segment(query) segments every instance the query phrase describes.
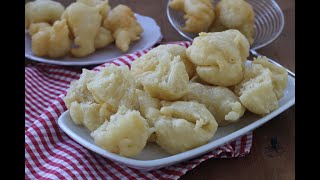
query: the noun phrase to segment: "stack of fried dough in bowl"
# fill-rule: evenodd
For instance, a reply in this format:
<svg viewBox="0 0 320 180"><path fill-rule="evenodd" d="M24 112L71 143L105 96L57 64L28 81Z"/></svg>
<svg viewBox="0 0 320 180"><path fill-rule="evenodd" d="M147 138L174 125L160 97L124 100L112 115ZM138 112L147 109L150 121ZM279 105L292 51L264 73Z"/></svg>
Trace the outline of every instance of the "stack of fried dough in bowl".
<svg viewBox="0 0 320 180"><path fill-rule="evenodd" d="M245 0L214 0L216 1L208 0L170 0L169 4L169 8L178 12L182 12L184 14L183 18L185 22L184 23L184 27L181 27L181 30L188 33L213 32L219 32L230 29L236 29L240 31L248 40L250 44L253 44L254 40L255 31L254 27L255 15L253 7Z"/></svg>
<svg viewBox="0 0 320 180"><path fill-rule="evenodd" d="M263 116L277 109L288 83L288 74L286 70L269 62L265 57L255 58L248 66L246 65L250 44L246 37L238 30L232 29L220 32L208 33L201 33L194 40L192 45L187 48L175 44L160 45L134 61L130 69L126 66L109 65L97 72L84 69L79 79L72 82L64 100L74 123L85 127L90 131L95 143L106 150L127 157L137 156L144 148L148 142L156 143L170 154L177 154L203 145L213 138L218 128L239 122L246 111Z"/></svg>

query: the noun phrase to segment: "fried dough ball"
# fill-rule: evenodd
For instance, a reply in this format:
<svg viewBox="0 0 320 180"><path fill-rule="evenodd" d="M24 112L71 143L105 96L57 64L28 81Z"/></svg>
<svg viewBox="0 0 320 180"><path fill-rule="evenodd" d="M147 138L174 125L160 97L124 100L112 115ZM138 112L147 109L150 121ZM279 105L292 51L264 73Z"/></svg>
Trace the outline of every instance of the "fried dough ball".
<svg viewBox="0 0 320 180"><path fill-rule="evenodd" d="M96 49L105 47L113 42L114 40L112 36L111 31L108 30L103 27L101 27L100 26L99 31L96 37L94 42L94 46Z"/></svg>
<svg viewBox="0 0 320 180"><path fill-rule="evenodd" d="M216 8L219 15L219 19L221 20L222 24L228 28L234 28L242 25L249 20L251 20L254 18L254 14L252 6L244 0L222 0L217 4Z"/></svg>
<svg viewBox="0 0 320 180"><path fill-rule="evenodd" d="M66 106L69 110L72 102L76 102L81 103L86 102L90 103L94 103L95 102L92 94L88 89L87 86L87 84L93 80L96 75L96 72L87 70L88 69L83 69L79 79L71 82L70 86L67 91L67 93L64 99Z"/></svg>
<svg viewBox="0 0 320 180"><path fill-rule="evenodd" d="M74 37L75 37L74 42L75 46L71 50L72 55L76 57L82 57L90 54L95 51L95 39L99 31L101 24L101 20L102 18L97 8L85 5L84 3L76 2L68 6L62 16L62 19L66 19L69 27L71 30Z"/></svg>
<svg viewBox="0 0 320 180"><path fill-rule="evenodd" d="M218 13L216 13L216 16L217 16L212 24L209 28L209 32L219 32L224 31L229 29L227 28L223 25L218 17ZM215 11L216 12L216 8Z"/></svg>
<svg viewBox="0 0 320 180"><path fill-rule="evenodd" d="M242 34L244 34L250 43L251 44L253 43L254 39L254 12L252 6L244 0L221 0L217 5L215 9L216 17L216 23L215 21L210 29L211 31L215 31L220 29L224 29L221 27L225 27L227 29L235 29L239 30Z"/></svg>
<svg viewBox="0 0 320 180"><path fill-rule="evenodd" d="M55 1L47 0L37 0L26 3L25 8L25 27L28 28L30 27L28 26L34 23L45 22L51 24L52 24L57 20L59 20L64 10L64 6L60 3Z"/></svg>
<svg viewBox="0 0 320 180"><path fill-rule="evenodd" d="M47 56L51 58L56 58L61 57L65 55L70 51L72 44L72 42L69 36L69 29L67 24L65 20L60 20L62 21L56 21L53 25L52 27L43 28L39 28L39 31L32 36L31 40L32 52L37 56Z"/></svg>
<svg viewBox="0 0 320 180"><path fill-rule="evenodd" d="M160 100L151 97L147 92L140 90L137 89L136 92L138 98L140 110L141 115L146 118L150 126L153 127L158 118L161 116L160 111L161 106L160 101Z"/></svg>
<svg viewBox="0 0 320 180"><path fill-rule="evenodd" d="M51 25L45 22L42 22L38 23L34 23L30 24L28 31L28 32L31 37L38 32L43 30L48 29L52 26Z"/></svg>
<svg viewBox="0 0 320 180"><path fill-rule="evenodd" d="M142 116L147 120L150 127L154 127L155 122L156 122L161 115L160 113L161 103L160 105L160 100L151 97L147 92L138 89L137 88L136 93L138 97L139 105L140 109L139 110ZM155 142L156 140L156 136L154 132L153 134L151 134L148 140L148 142Z"/></svg>
<svg viewBox="0 0 320 180"><path fill-rule="evenodd" d="M215 15L213 7L211 0L173 0L168 4L171 8L179 11L183 11L185 13L184 18L185 19L186 19L185 25L186 26L181 29L187 32L198 33L207 31L209 27L212 23L215 18Z"/></svg>
<svg viewBox="0 0 320 180"><path fill-rule="evenodd" d="M190 79L194 77L196 73L196 67L193 63L189 61L185 53L185 51L181 56L180 54L180 58L184 64L189 78Z"/></svg>
<svg viewBox="0 0 320 180"><path fill-rule="evenodd" d="M76 124L83 125L91 131L93 131L103 124L104 122L110 118L111 114L111 112L109 112L108 107L106 104L100 104L89 102L77 103L79 102L75 101L71 103L69 111L70 111L70 115L72 119Z"/></svg>
<svg viewBox="0 0 320 180"><path fill-rule="evenodd" d="M203 85L199 83L194 83L190 82L189 85L189 91L182 99L187 101L194 100L202 104L204 104L211 113L215 118L219 125L220 126L228 125L228 124L237 122L243 115L245 111L245 107L241 103L239 99L232 91L225 87L217 86L209 86Z"/></svg>
<svg viewBox="0 0 320 180"><path fill-rule="evenodd" d="M133 11L127 6L121 4L112 9L110 13L105 20L104 19L103 25L106 29L110 29L112 32L116 45L120 50L124 52L128 51L130 43L132 42L140 39L140 35L143 31L143 30L136 18Z"/></svg>
<svg viewBox="0 0 320 180"><path fill-rule="evenodd" d="M173 60L175 56L180 56L180 58L184 64L186 68L188 75L190 79L194 76L195 72L195 66L187 59L186 52L186 47L175 44L167 44L165 45L160 45L155 48L154 48L148 52L144 55L134 61L131 66L131 70L134 76L137 78L144 73L149 71L153 71L159 63L161 61L166 60L164 59Z"/></svg>
<svg viewBox="0 0 320 180"><path fill-rule="evenodd" d="M189 102L177 101L172 103L167 102L163 102L163 106L160 110L162 116L157 120L155 124L156 134L156 142L166 151L171 154L175 154L189 150L195 148L204 144L208 142L214 135L217 129L218 125L215 119L203 104L200 104L196 102Z"/></svg>
<svg viewBox="0 0 320 180"><path fill-rule="evenodd" d="M235 88L235 92L240 96L239 98L242 104L250 111L256 114L264 115L269 113L278 108L278 100L274 91L271 75L272 77L272 74L270 70L266 68L259 64L252 64L250 67L246 69L244 80L239 84Z"/></svg>
<svg viewBox="0 0 320 180"><path fill-rule="evenodd" d="M102 19L101 24L106 17L107 17L110 10L110 8L109 1L107 0L102 1L104 0L77 0L77 2L80 2L86 4L88 6L95 7L97 8L99 12L102 17Z"/></svg>
<svg viewBox="0 0 320 180"><path fill-rule="evenodd" d="M171 0L169 3L169 7L175 10L180 11L184 11L184 6L185 0Z"/></svg>
<svg viewBox="0 0 320 180"><path fill-rule="evenodd" d="M128 108L133 109L138 109L139 105L137 97L135 92L134 81L128 67L126 66L117 66L112 64L102 69L97 74L93 80L87 83L87 89L91 92L93 96L95 101L99 103L106 103L112 105L115 111L120 105L124 105Z"/></svg>
<svg viewBox="0 0 320 180"><path fill-rule="evenodd" d="M140 81L143 86L144 90L149 93L152 97L157 98L163 100L175 100L181 97L188 92L188 84L189 78L187 73L185 67L184 63L180 60L180 56L175 56L173 60L165 59L161 60L153 71L148 71L144 73L140 76L138 81Z"/></svg>
<svg viewBox="0 0 320 180"><path fill-rule="evenodd" d="M132 63L131 68L132 73L136 80L137 84L142 86L145 91L146 91L153 97L165 100L173 100L177 99L181 97L186 93L187 89L187 84L189 79L188 72L192 77L194 73L194 66L187 58L185 54L186 48L182 46L178 45L169 44L167 45L161 45L151 50L147 53L136 60Z"/></svg>
<svg viewBox="0 0 320 180"><path fill-rule="evenodd" d="M99 146L113 153L116 153L122 156L129 157L136 156L142 151L145 146L150 135L154 131L153 128L149 128L147 121L142 117L138 111L128 109L124 106L120 106L116 114L112 115L109 122L107 121L90 135L94 138L95 143Z"/></svg>
<svg viewBox="0 0 320 180"><path fill-rule="evenodd" d="M288 82L288 73L285 68L281 67L278 66L269 62L265 56L260 56L256 58L254 58L253 64L259 64L263 66L264 68L268 68L271 71L272 75L272 81L274 89L274 91L276 95L278 100L282 98L284 94L284 90L286 89Z"/></svg>
<svg viewBox="0 0 320 180"><path fill-rule="evenodd" d="M252 24L250 23L245 24L237 28L248 40L251 45L254 43L254 32L255 34L254 27L254 21Z"/></svg>
<svg viewBox="0 0 320 180"><path fill-rule="evenodd" d="M200 83L201 84L210 86L210 84L205 82L202 80L201 79L199 76L200 75L195 74L195 75L191 80L190 78L189 84L190 82L193 83Z"/></svg>
<svg viewBox="0 0 320 180"><path fill-rule="evenodd" d="M187 48L186 53L189 60L196 65L197 65L196 70L197 73L202 80L213 85L224 86L231 86L240 83L243 78L244 70L246 59L249 55L249 43L247 39L237 30L227 30L222 32L208 33L200 33L198 37L195 38L192 45Z"/></svg>
<svg viewBox="0 0 320 180"><path fill-rule="evenodd" d="M284 91L287 86L288 80L288 74L285 68L276 65L269 62L266 58L260 56L253 61L250 67L247 68L245 73L244 80L239 84L235 86L235 92L240 96L240 100L245 107L250 111L256 114L264 115L269 113L278 108L278 100L282 98L284 94Z"/></svg>

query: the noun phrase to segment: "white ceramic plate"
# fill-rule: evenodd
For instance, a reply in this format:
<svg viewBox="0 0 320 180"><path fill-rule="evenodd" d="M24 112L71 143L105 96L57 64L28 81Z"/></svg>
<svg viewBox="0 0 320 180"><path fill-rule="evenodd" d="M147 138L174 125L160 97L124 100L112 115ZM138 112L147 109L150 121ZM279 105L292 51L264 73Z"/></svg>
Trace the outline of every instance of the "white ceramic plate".
<svg viewBox="0 0 320 180"><path fill-rule="evenodd" d="M128 52L123 52L118 49L114 44L114 43L104 48L96 50L93 54L82 58L76 58L69 55L62 58L56 59L47 58L35 56L32 52L31 47L31 39L27 31L25 34L25 56L31 60L58 65L78 66L91 65L100 64L111 61L125 54L131 53L149 48L156 44L156 43L161 41L162 37L161 31L155 20L149 17L140 15L135 13L137 20L141 25L144 31L141 36L141 39L131 44Z"/></svg>
<svg viewBox="0 0 320 180"><path fill-rule="evenodd" d="M279 108L271 113L263 117L247 112L245 114L240 122L224 127L219 127L213 138L206 144L197 148L175 155L169 155L157 145L153 143L149 143L140 154L134 157L130 158L123 157L105 150L95 144L92 137L90 136L90 132L84 127L74 124L70 116L69 111L64 112L58 119L58 124L63 131L73 139L83 146L101 155L102 156L130 167L147 171L157 169L196 157L210 151L239 137L259 127L295 104L295 77L290 75L289 74L288 85L285 91L284 97L279 102Z"/></svg>

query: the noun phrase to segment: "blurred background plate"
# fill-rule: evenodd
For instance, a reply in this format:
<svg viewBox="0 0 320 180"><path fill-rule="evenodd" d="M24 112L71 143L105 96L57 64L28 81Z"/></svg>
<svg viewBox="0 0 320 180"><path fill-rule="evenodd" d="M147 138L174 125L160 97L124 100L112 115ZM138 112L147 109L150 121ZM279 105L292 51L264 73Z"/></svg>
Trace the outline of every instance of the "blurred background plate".
<svg viewBox="0 0 320 180"><path fill-rule="evenodd" d="M139 14L135 14L139 23L140 23L144 31L141 35L140 40L133 42L130 46L128 52L123 52L118 49L114 44L114 43L104 48L96 50L95 52L87 56L80 58L75 58L70 55L60 58L55 59L51 58L35 56L32 52L31 47L31 39L29 35L26 30L25 37L25 57L31 60L58 65L75 66L80 66L101 64L107 62L109 62L123 55L152 47L152 46L161 41L162 37L161 31L155 20L149 17L140 15Z"/></svg>

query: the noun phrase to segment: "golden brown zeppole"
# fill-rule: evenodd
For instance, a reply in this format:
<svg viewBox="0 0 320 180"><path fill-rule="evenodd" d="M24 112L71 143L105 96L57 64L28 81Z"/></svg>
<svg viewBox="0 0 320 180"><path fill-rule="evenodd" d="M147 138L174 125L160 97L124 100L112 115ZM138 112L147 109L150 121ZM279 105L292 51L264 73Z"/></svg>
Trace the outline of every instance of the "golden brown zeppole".
<svg viewBox="0 0 320 180"><path fill-rule="evenodd" d="M131 109L138 109L139 105L138 100L136 95L134 78L132 77L131 72L127 66L118 66L111 64L97 73L94 79L87 83L87 88L92 94L95 101L99 103L106 103L112 106L112 109L115 110L121 105L125 106Z"/></svg>
<svg viewBox="0 0 320 180"><path fill-rule="evenodd" d="M60 20L60 18L65 9L63 5L60 3L55 1L49 0L34 0L36 1L32 1L25 4L25 28L29 28L30 25L34 23L38 23L43 22L48 23L52 25L56 20Z"/></svg>
<svg viewBox="0 0 320 180"><path fill-rule="evenodd" d="M194 100L205 105L207 108L215 118L219 125L220 126L227 125L231 123L237 122L243 115L246 109L241 103L238 96L229 89L225 87L219 86L211 86L200 84L201 83L189 82L189 91L184 97L183 95L183 100Z"/></svg>
<svg viewBox="0 0 320 180"><path fill-rule="evenodd" d="M109 151L124 156L129 157L137 155L142 151L146 144L149 137L154 130L154 128L150 128L145 118L142 117L138 111L129 109L124 106L120 106L117 113L111 116L109 121L107 121L91 134L96 144Z"/></svg>
<svg viewBox="0 0 320 180"><path fill-rule="evenodd" d="M32 47L32 51L35 55L40 57L59 58L69 54L75 57L84 57L93 53L98 49L104 48L115 42L117 47L124 52L129 50L131 42L141 39L140 36L143 31L141 26L134 15L134 12L127 6L120 4L111 10L108 0L78 0L65 7L58 2L47 0L38 0L27 3L25 6L25 26L31 38Z"/></svg>
<svg viewBox="0 0 320 180"><path fill-rule="evenodd" d="M240 31L248 40L251 44L253 43L254 39L254 12L252 6L244 0L222 0L220 1L219 1L215 8L215 11L216 17L211 26L209 30L209 31L214 32L218 32L223 31L229 29L236 29Z"/></svg>
<svg viewBox="0 0 320 180"><path fill-rule="evenodd" d="M189 150L200 146L207 143L214 135L217 129L218 125L214 117L213 116L204 105L196 102L191 102L178 101L174 102L162 102L163 107L160 110L161 117L157 120L155 124L156 138L156 142L166 151L171 154L175 154Z"/></svg>
<svg viewBox="0 0 320 180"><path fill-rule="evenodd" d="M112 43L113 41L114 43L114 39L112 35L111 31L103 27L100 27L94 41L94 45L95 49L103 48Z"/></svg>
<svg viewBox="0 0 320 180"><path fill-rule="evenodd" d="M176 56L180 56L180 60L184 63L186 70L190 79L195 75L195 67L186 56L186 47L175 44L168 44L164 45L160 45L155 48L154 48L144 55L134 61L131 66L131 70L134 76L137 78L144 73L152 70L155 69L159 62L165 59L174 60L172 59Z"/></svg>
<svg viewBox="0 0 320 180"><path fill-rule="evenodd" d="M69 110L71 118L76 124L83 125L91 131L92 131L99 127L104 121L110 117L112 109L109 105L105 104L98 104L94 99L92 93L88 90L87 85L96 75L97 73L84 69L79 79L71 83L70 87L67 91L67 96L63 99L66 105Z"/></svg>
<svg viewBox="0 0 320 180"><path fill-rule="evenodd" d="M111 8L109 4L109 1L107 0L77 0L77 2L80 2L88 6L95 7L98 9L100 16L101 14L102 20L101 18L101 23L103 23L103 22L108 15L109 12Z"/></svg>
<svg viewBox="0 0 320 180"><path fill-rule="evenodd" d="M70 51L72 44L72 42L69 36L69 29L65 20L58 21L54 21L56 22L51 26L45 23L41 23L33 24L30 25L31 33L33 34L32 37L31 45L33 53L38 56L48 56L54 58L62 57Z"/></svg>
<svg viewBox="0 0 320 180"><path fill-rule="evenodd" d="M92 94L88 89L87 84L93 80L97 73L93 71L90 71L86 69L83 69L79 79L71 82L70 87L68 88L66 97L64 99L65 104L68 109L70 108L72 102L79 102L77 103L86 102L95 102Z"/></svg>
<svg viewBox="0 0 320 180"><path fill-rule="evenodd" d="M67 7L66 11L63 13L62 18L67 20L70 28L72 32L72 36L74 37L74 46L72 50L71 49L71 54L76 57L83 57L88 55L96 51L96 49L103 48L112 43L114 40L110 30L102 26L103 21L107 16L110 10L110 7L107 0L103 1L99 0L78 0L77 2L73 3Z"/></svg>
<svg viewBox="0 0 320 180"><path fill-rule="evenodd" d="M73 120L76 124L83 125L91 131L93 131L102 125L105 121L107 118L108 120L111 115L111 113L108 109L108 105L106 104L100 104L93 102L82 102L80 103L75 101L71 103L70 108L70 115Z"/></svg>
<svg viewBox="0 0 320 180"><path fill-rule="evenodd" d="M153 127L158 118L161 116L160 112L161 104L159 99L151 97L147 92L137 89L136 92L138 97L140 112L142 116L146 118L149 124L149 125Z"/></svg>
<svg viewBox="0 0 320 180"><path fill-rule="evenodd" d="M46 29L50 29L51 25L49 23L43 22L39 22L41 23L34 23L30 24L29 28L29 32L30 36L32 36L38 32Z"/></svg>
<svg viewBox="0 0 320 180"><path fill-rule="evenodd" d="M104 27L111 30L117 47L122 51L124 52L128 51L130 43L132 43L132 42L140 39L140 35L143 31L142 27L141 26L134 15L134 12L127 6L121 4L112 9L110 13L104 21L103 24Z"/></svg>
<svg viewBox="0 0 320 180"><path fill-rule="evenodd" d="M138 97L139 105L139 110L142 116L145 117L150 127L154 127L155 122L157 121L160 116L160 112L159 110L161 106L160 101L161 100L151 97L147 92L137 89L136 88L136 93ZM154 132L153 134L151 134L148 140L148 142L155 142L156 140L156 136Z"/></svg>
<svg viewBox="0 0 320 180"><path fill-rule="evenodd" d="M168 60L160 61L155 70L144 73L141 77L141 83L145 91L149 93L153 97L158 98L164 100L175 100L181 97L188 92L188 82L189 78L184 65L179 56L177 56L171 61Z"/></svg>
<svg viewBox="0 0 320 180"><path fill-rule="evenodd" d="M186 53L189 60L197 66L196 71L201 80L213 85L224 86L230 86L238 84L243 78L244 70L246 59L249 55L249 43L247 39L237 30L227 30L222 32L208 33L199 33L199 36L195 38L192 45L187 48Z"/></svg>
<svg viewBox="0 0 320 180"><path fill-rule="evenodd" d="M62 16L62 19L65 19L68 23L70 29L74 37L74 46L71 50L72 55L76 57L82 57L90 54L95 51L94 42L97 35L99 31L101 24L101 20L102 18L97 8L85 5L84 3L76 2L68 6Z"/></svg>
<svg viewBox="0 0 320 180"><path fill-rule="evenodd" d="M284 91L287 86L288 79L288 75L287 71L283 68L271 63L264 57L259 57L252 62L251 66L246 69L243 81L236 86L235 91L240 97L241 103L250 111L256 114L264 115L269 113L278 108L278 103L279 99L283 97Z"/></svg>
<svg viewBox="0 0 320 180"><path fill-rule="evenodd" d="M254 58L253 64L259 64L263 66L264 68L268 68L271 72L272 73L271 76L273 84L275 94L276 94L277 99L281 99L284 95L284 91L286 88L288 84L288 73L285 68L278 66L269 62L265 56L260 56L256 58Z"/></svg>
<svg viewBox="0 0 320 180"><path fill-rule="evenodd" d="M211 0L171 0L169 6L173 9L179 11L181 11L185 13L184 17L185 21L185 26L181 29L187 32L199 33L208 31L209 26L210 26L215 18L215 15L213 7Z"/></svg>
<svg viewBox="0 0 320 180"><path fill-rule="evenodd" d="M181 46L177 45L160 45L139 58L133 62L131 70L136 79L137 83L142 85L142 88L147 92L153 97L158 98L164 100L175 100L181 97L188 92L188 85L189 77L186 66L187 67L191 76L194 72L194 68L193 64L186 59L185 52L185 48Z"/></svg>
<svg viewBox="0 0 320 180"><path fill-rule="evenodd" d="M210 33L201 33L187 49L178 45L162 45L155 48L132 63L131 71L127 66L108 65L97 72L84 70L79 80L72 82L65 98L66 105L75 124L83 125L91 131L91 135L97 145L111 152L128 157L136 156L143 150L147 143L156 143L168 153L173 154L184 152L208 143L214 136L219 128L241 121L246 110L259 115L265 115L278 108L278 101L284 96L284 92L287 86L288 76L286 70L271 63L264 57L258 57L247 67L245 63L249 52L249 41L237 30L227 30L222 32ZM203 69L209 69L207 74L203 75Z"/></svg>

